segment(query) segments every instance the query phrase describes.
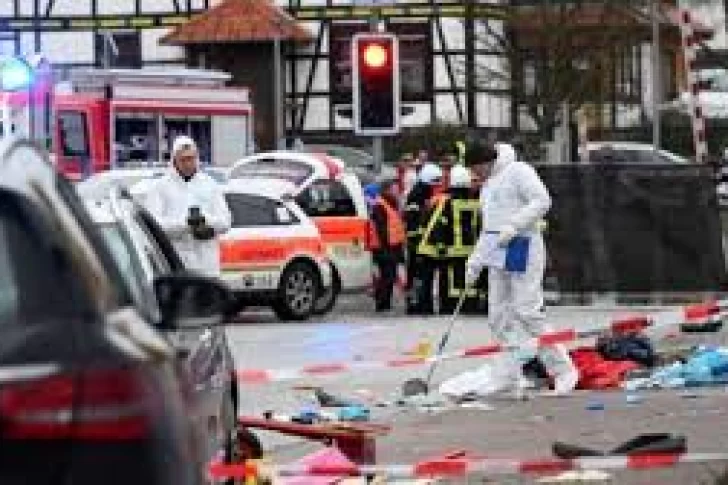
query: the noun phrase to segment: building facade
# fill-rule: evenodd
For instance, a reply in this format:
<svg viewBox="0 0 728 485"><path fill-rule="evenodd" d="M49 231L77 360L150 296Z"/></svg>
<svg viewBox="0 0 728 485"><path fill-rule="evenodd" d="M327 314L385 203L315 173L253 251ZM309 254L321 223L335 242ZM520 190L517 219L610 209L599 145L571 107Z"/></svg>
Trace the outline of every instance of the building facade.
<svg viewBox="0 0 728 485"><path fill-rule="evenodd" d="M351 78L349 44L352 33L367 29L372 12L378 12L389 30L398 34L401 47L403 99L403 127L414 128L440 122L462 125L475 129L527 131L537 128L523 103L524 90L514 86L526 86L535 71L524 64L515 64L504 50L501 40L514 41L499 1L431 1L393 2L379 9L346 0L279 0L279 5L311 33L311 42L284 45L285 132L291 137L346 138L351 132ZM0 53L7 54L43 53L50 59L62 79L72 68L93 66L140 67L145 65L215 67L200 57L190 55L192 47L160 43L161 39L199 13L213 9L224 0L4 0L0 2ZM645 37L628 52L615 55L606 120L616 128L642 120L651 107L650 40ZM725 8L722 1L695 1L699 13L722 21L713 42L719 48L725 41ZM674 50L667 49L663 64L667 73L675 69ZM263 139L269 139L272 128L267 121L255 129ZM675 90L676 78L668 76L666 90ZM240 58L252 47L241 41L239 46ZM256 82L265 83L267 66L262 74ZM233 69L246 70L239 62ZM269 85L252 88L271 90ZM229 2L263 0L225 0Z"/></svg>

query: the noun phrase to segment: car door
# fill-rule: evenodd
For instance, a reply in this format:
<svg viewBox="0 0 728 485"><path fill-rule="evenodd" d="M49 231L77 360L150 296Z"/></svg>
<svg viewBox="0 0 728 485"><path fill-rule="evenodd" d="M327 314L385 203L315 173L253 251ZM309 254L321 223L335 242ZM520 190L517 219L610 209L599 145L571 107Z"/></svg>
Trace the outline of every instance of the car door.
<svg viewBox="0 0 728 485"><path fill-rule="evenodd" d="M214 328L165 330L166 335L173 345L180 363L185 367L192 380L195 412L193 418L199 428L207 431L206 456L210 458L220 449L224 434L221 428L223 404L228 396L230 381L233 372L231 359L227 350L227 343L223 327ZM175 268L180 268L178 259L166 255L164 248L166 244L160 239L167 237L157 228L153 227L150 217L145 218L141 208L127 199L121 203L129 210L122 210L120 216L122 222L133 240L151 281L156 277L176 272Z"/></svg>
<svg viewBox="0 0 728 485"><path fill-rule="evenodd" d="M275 291L278 287L281 272L290 259L304 249L320 245L320 238L311 225L311 231L305 230L296 216L280 201L257 194L241 193L232 191L224 194L232 215L231 229L221 237L221 257L223 277L233 290L241 292L262 292Z"/></svg>
<svg viewBox="0 0 728 485"><path fill-rule="evenodd" d="M346 177L328 178L314 180L296 197L296 201L306 214L311 218L319 229L329 257L334 265L343 289L352 290L366 288L371 280L371 255L366 249L366 243L368 219L367 211L362 196L361 200L354 196L353 180Z"/></svg>

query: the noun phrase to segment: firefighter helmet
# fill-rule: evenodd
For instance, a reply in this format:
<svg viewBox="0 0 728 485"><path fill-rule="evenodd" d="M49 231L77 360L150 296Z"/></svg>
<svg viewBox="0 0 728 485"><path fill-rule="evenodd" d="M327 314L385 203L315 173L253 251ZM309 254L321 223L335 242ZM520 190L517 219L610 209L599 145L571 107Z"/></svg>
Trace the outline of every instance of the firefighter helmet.
<svg viewBox="0 0 728 485"><path fill-rule="evenodd" d="M441 181L442 177L442 172L439 166L432 163L428 163L424 165L419 174L419 180L423 183L429 185L436 185Z"/></svg>
<svg viewBox="0 0 728 485"><path fill-rule="evenodd" d="M468 188L471 186L472 180L471 174L469 170L462 165L459 164L454 166L451 170L449 179L450 183L450 187L457 188Z"/></svg>

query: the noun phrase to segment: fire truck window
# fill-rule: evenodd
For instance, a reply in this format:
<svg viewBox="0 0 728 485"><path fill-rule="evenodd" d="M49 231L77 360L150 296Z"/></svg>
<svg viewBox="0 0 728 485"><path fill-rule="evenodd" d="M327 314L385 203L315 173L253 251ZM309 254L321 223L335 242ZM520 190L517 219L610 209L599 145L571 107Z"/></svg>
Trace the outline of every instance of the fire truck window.
<svg viewBox="0 0 728 485"><path fill-rule="evenodd" d="M169 160L172 145L176 137L182 135L188 136L195 140L199 150L200 160L203 165L208 165L212 164L212 147L211 124L211 118L207 116L164 116L164 146L163 159Z"/></svg>
<svg viewBox="0 0 728 485"><path fill-rule="evenodd" d="M64 157L86 157L90 156L87 135L87 122L85 113L70 111L61 111L58 115L61 149Z"/></svg>
<svg viewBox="0 0 728 485"><path fill-rule="evenodd" d="M354 202L348 191L344 185L337 181L327 180L319 180L310 186L297 197L297 201L306 214L312 217L335 216L341 217L348 216L356 216L356 210Z"/></svg>
<svg viewBox="0 0 728 485"><path fill-rule="evenodd" d="M116 160L119 165L131 166L160 161L158 125L156 115L149 113L117 113L115 121L115 140L114 145Z"/></svg>

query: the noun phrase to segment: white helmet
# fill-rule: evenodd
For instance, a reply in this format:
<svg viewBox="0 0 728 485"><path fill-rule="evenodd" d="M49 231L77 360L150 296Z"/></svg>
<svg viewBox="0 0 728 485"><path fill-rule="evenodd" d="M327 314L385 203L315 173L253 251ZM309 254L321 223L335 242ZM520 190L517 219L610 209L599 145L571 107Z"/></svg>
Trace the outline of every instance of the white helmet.
<svg viewBox="0 0 728 485"><path fill-rule="evenodd" d="M450 174L450 187L457 188L470 188L472 181L471 172L465 167L461 165L456 165L451 168Z"/></svg>
<svg viewBox="0 0 728 485"><path fill-rule="evenodd" d="M430 185L434 185L440 182L442 178L442 172L439 166L432 163L428 163L424 165L419 174L419 181L425 184Z"/></svg>

